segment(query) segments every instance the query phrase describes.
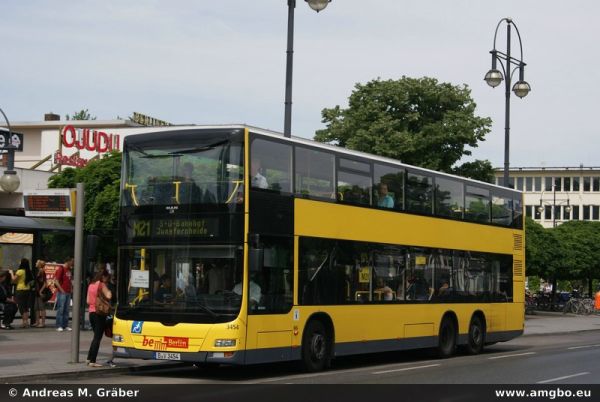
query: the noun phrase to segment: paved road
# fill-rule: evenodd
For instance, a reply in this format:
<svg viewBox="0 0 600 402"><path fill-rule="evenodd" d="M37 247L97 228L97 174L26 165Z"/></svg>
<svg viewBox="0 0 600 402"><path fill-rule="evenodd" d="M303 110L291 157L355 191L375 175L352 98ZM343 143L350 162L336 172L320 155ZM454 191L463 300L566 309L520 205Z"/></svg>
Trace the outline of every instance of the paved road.
<svg viewBox="0 0 600 402"><path fill-rule="evenodd" d="M102 376L102 384L136 384L183 383L200 384L217 383L240 384L378 384L470 384L600 384L600 331L587 331L577 333L521 337L510 342L489 346L483 354L476 356L459 355L449 359L438 359L424 351L381 354L337 359L332 370L322 373L310 374L300 373L294 364L285 364L245 367L223 367L216 369L198 369L191 367L179 367L132 374L119 374ZM99 383L97 378L70 379L69 383Z"/></svg>

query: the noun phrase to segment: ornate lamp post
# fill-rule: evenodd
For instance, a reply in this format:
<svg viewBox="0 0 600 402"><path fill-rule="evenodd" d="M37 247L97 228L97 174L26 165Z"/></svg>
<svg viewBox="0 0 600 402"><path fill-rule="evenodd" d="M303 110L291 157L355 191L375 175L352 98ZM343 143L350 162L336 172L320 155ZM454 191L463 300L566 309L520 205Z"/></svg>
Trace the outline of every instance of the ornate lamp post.
<svg viewBox="0 0 600 402"><path fill-rule="evenodd" d="M525 97L531 91L531 87L524 79L524 69L526 64L523 61L523 54L521 38L518 29L511 18L504 18L499 22L495 31L493 49L490 53L492 54L492 66L485 76L484 80L492 87L497 87L504 79L505 83L505 141L504 164L504 171L503 178L505 187L509 187L509 160L510 126L510 98L512 75L518 68L519 72L519 79L512 87L512 91L520 98ZM501 52L496 49L496 39L499 28L502 22L506 22L507 30L507 42L506 53ZM520 54L520 59L511 56L511 27L514 27L519 40ZM499 61L502 71L497 69L497 63Z"/></svg>
<svg viewBox="0 0 600 402"><path fill-rule="evenodd" d="M0 178L0 187L6 192L11 193L17 190L20 184L20 180L16 173L14 169L14 156L15 148L12 143L12 133L9 121L3 110L0 107L0 112L6 121L8 130L8 141L6 147L8 153L8 157L7 168L4 173Z"/></svg>
<svg viewBox="0 0 600 402"><path fill-rule="evenodd" d="M294 11L296 4L296 0L288 0L288 21L287 44L286 76L285 99L284 134L285 137L291 137L291 122L292 100L292 80L293 58L293 45L294 23ZM305 0L312 9L319 12L325 8L331 0Z"/></svg>

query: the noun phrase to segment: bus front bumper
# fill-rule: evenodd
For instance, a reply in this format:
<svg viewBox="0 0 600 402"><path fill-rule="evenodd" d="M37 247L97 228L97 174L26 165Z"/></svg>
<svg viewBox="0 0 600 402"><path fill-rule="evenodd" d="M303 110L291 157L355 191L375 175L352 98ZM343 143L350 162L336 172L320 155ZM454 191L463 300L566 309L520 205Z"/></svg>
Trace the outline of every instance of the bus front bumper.
<svg viewBox="0 0 600 402"><path fill-rule="evenodd" d="M245 351L223 352L159 352L151 350L145 350L118 346L114 348L114 356L121 358L132 358L148 360L177 361L196 363L203 363L226 364L237 365L244 364L245 360Z"/></svg>

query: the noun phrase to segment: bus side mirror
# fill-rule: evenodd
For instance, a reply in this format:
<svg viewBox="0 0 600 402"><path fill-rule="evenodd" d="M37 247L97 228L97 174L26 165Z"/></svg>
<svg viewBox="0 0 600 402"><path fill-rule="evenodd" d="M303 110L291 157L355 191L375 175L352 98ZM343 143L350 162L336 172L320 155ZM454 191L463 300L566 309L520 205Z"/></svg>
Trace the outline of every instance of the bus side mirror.
<svg viewBox="0 0 600 402"><path fill-rule="evenodd" d="M263 267L264 255L264 249L249 247L249 272L252 273L261 272Z"/></svg>

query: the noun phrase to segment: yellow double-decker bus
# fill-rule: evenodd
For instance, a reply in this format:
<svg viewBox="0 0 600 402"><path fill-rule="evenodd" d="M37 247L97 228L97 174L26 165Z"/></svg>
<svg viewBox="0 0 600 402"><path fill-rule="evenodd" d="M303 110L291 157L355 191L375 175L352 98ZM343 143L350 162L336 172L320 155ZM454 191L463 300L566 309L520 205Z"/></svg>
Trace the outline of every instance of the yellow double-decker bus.
<svg viewBox="0 0 600 402"><path fill-rule="evenodd" d="M242 125L186 128L127 136L124 142L118 272L118 303L113 330L113 346L117 357L187 361L204 364L247 364L299 360L310 372L327 368L333 358L344 355L435 347L443 357L451 356L459 347L472 354L479 353L486 344L509 340L524 332L524 238L521 193L502 187L411 166L392 160Z"/></svg>

